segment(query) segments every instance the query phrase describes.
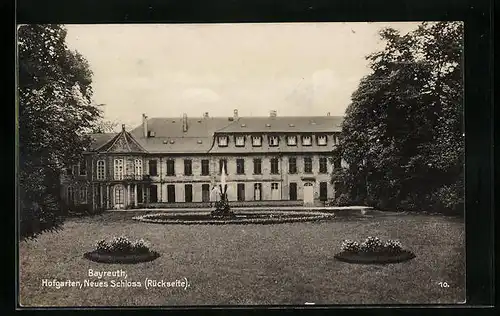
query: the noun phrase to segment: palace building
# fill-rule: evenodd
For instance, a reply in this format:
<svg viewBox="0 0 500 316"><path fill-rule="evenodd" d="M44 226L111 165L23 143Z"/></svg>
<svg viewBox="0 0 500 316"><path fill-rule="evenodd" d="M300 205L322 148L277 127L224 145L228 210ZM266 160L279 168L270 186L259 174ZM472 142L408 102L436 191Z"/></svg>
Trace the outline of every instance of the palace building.
<svg viewBox="0 0 500 316"><path fill-rule="evenodd" d="M111 209L161 207L208 207L211 199L210 193L219 180L224 165L227 175L228 199L235 205L317 205L335 197L335 189L331 181L331 174L334 168L341 168L341 163L332 159L332 151L337 144L343 117L333 116L296 117L286 116L281 117L273 110L268 117L240 117L235 109L232 117L210 117L206 112L202 117L192 118L185 115L179 118L148 118L144 113L141 125L127 132L124 125L120 133L92 134L93 144L84 155L85 159L77 165L69 167L62 177L63 196L68 205L87 205L93 209Z"/></svg>

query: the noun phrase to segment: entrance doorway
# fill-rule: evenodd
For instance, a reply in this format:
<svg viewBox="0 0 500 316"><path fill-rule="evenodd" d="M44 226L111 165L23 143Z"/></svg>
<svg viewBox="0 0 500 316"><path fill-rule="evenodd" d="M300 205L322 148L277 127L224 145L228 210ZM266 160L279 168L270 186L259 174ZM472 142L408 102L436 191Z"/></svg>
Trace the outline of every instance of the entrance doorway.
<svg viewBox="0 0 500 316"><path fill-rule="evenodd" d="M167 201L170 203L174 203L176 202L175 191L175 185L167 185Z"/></svg>
<svg viewBox="0 0 500 316"><path fill-rule="evenodd" d="M158 193L157 186L155 185L151 185L150 188L150 203L157 203L158 201Z"/></svg>
<svg viewBox="0 0 500 316"><path fill-rule="evenodd" d="M290 183L289 186L289 199L292 201L296 201L297 199L297 183Z"/></svg>
<svg viewBox="0 0 500 316"><path fill-rule="evenodd" d="M243 183L238 183L237 186L237 200L240 201L244 201L245 199L245 184Z"/></svg>
<svg viewBox="0 0 500 316"><path fill-rule="evenodd" d="M278 183L271 183L271 199L274 200L280 200L280 196L278 188L280 188L279 187Z"/></svg>
<svg viewBox="0 0 500 316"><path fill-rule="evenodd" d="M304 184L304 205L313 205L314 203L314 188L312 183L309 182Z"/></svg>
<svg viewBox="0 0 500 316"><path fill-rule="evenodd" d="M262 200L261 193L261 185L260 183L256 183L255 185L254 183L254 200L258 201Z"/></svg>
<svg viewBox="0 0 500 316"><path fill-rule="evenodd" d="M327 201L328 196L327 191L327 182L320 182L319 195L320 201Z"/></svg>
<svg viewBox="0 0 500 316"><path fill-rule="evenodd" d="M114 189L114 208L119 209L123 209L124 207L124 187L121 185L116 185Z"/></svg>

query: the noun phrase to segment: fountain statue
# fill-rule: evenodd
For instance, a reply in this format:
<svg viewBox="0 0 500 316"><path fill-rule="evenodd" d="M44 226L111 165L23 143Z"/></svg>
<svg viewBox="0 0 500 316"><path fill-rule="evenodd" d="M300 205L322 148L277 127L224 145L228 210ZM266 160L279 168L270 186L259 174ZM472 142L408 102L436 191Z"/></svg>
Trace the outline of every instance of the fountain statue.
<svg viewBox="0 0 500 316"><path fill-rule="evenodd" d="M211 193L211 195L216 198L214 202L215 206L215 210L212 211L211 214L214 217L235 217L235 214L231 210L228 202L227 193L228 187L226 182L226 178L227 174L226 173L225 167L223 164L221 172L221 178L219 186L215 185Z"/></svg>

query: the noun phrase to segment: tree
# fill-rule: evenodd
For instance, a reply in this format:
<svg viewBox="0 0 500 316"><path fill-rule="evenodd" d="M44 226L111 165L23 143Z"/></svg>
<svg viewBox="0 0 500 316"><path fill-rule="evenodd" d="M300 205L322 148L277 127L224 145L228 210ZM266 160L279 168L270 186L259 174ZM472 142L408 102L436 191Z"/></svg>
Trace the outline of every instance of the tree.
<svg viewBox="0 0 500 316"><path fill-rule="evenodd" d="M119 124L115 121L107 120L100 120L100 121L96 123L91 132L94 133L110 133L115 132Z"/></svg>
<svg viewBox="0 0 500 316"><path fill-rule="evenodd" d="M337 175L337 178L351 181L350 185L346 185L346 192L352 199L359 198L360 191L367 203L383 208L397 208L415 210L434 209L459 211L463 203L463 166L464 160L462 56L463 44L463 24L454 22L424 23L416 30L401 36L396 30L389 28L382 30L380 35L386 42L385 49L368 56L372 72L361 80L359 87L352 95L352 102L348 107L343 125L341 141L336 154L342 156L350 166L346 175ZM360 190L359 186L364 186L367 190Z"/></svg>
<svg viewBox="0 0 500 316"><path fill-rule="evenodd" d="M81 54L68 48L65 41L67 31L62 25L25 25L18 28L18 86L19 162L19 192L21 203L21 220L31 225L34 220L44 222L52 221L60 208L59 174L65 165L79 160L84 149L89 146L90 138L86 135L101 118L101 110L91 102L92 94L92 73L86 60ZM22 234L35 234L36 230L26 226Z"/></svg>

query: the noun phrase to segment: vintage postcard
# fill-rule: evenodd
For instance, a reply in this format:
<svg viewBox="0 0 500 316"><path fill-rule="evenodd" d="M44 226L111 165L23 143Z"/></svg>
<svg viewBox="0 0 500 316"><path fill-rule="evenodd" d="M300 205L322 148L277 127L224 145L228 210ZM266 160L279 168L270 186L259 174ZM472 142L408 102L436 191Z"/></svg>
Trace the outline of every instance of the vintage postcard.
<svg viewBox="0 0 500 316"><path fill-rule="evenodd" d="M463 101L463 22L347 23L310 23L23 25L17 31L18 50L19 238L19 304L23 307L190 306L216 306L376 304L456 304L465 302L464 156Z"/></svg>

